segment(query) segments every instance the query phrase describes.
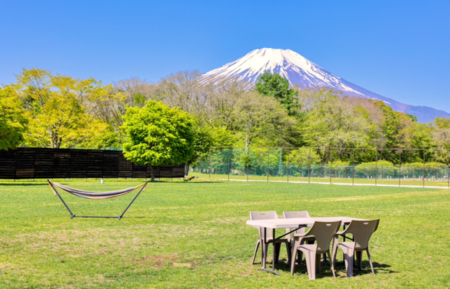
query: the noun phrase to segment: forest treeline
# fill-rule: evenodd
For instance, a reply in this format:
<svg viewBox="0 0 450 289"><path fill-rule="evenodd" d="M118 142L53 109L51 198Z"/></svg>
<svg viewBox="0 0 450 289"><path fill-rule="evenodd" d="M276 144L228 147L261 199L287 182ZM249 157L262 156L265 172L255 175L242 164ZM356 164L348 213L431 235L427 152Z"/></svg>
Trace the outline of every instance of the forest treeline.
<svg viewBox="0 0 450 289"><path fill-rule="evenodd" d="M360 148L357 158L361 161L373 161L373 148L388 149L386 159L396 164L398 156L395 150L436 148L450 150L450 118L436 118L432 123L419 123L414 116L394 111L381 101L345 96L339 92L326 88L302 89L290 87L286 80L276 75L263 75L254 89L249 89L249 83L232 80L217 80L213 83L206 82L199 72L182 72L168 76L157 83L152 83L136 78L119 81L111 85L105 85L94 79L78 79L38 69L24 70L14 83L0 86L0 150L19 146L64 148L93 148L122 147L125 135L121 129L127 106L142 107L150 100L160 101L171 107L178 107L192 115L195 120L196 140L195 144L196 160L208 152L210 147L240 147L251 148L266 147L315 148L319 158L327 158L326 151L319 148ZM404 162L422 162L424 152L418 150L407 153ZM346 150L335 150L333 158L345 161L350 157Z"/></svg>

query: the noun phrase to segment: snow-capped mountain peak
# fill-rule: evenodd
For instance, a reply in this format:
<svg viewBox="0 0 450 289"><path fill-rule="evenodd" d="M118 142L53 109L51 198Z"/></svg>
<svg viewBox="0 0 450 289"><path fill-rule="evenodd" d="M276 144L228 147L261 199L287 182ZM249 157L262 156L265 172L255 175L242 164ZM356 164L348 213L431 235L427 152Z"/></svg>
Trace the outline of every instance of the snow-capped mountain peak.
<svg viewBox="0 0 450 289"><path fill-rule="evenodd" d="M214 82L217 80L230 78L247 81L255 84L257 80L264 72L277 73L289 80L292 86L296 85L300 88L317 87L329 87L348 95L380 100L391 106L395 110L412 114L417 116L419 121L424 122L428 122L439 116L450 117L449 113L431 108L420 106L413 106L401 103L389 98L374 93L345 80L329 72L297 53L289 49L281 49L264 48L254 50L242 57L219 68L210 71L203 75L201 81L204 82Z"/></svg>

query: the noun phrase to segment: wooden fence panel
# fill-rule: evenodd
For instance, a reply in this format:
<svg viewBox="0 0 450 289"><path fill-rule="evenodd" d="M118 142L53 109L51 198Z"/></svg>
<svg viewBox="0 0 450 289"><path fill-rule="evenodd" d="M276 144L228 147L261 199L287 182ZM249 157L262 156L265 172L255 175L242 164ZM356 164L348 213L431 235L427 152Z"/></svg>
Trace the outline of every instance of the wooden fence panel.
<svg viewBox="0 0 450 289"><path fill-rule="evenodd" d="M33 179L74 178L151 178L151 172L150 166L140 165L133 164L124 158L122 151L93 150L77 149L60 149L38 148L18 148L18 149L6 151L0 151L0 179ZM180 178L185 176L185 164L174 166L154 167L155 178Z"/></svg>

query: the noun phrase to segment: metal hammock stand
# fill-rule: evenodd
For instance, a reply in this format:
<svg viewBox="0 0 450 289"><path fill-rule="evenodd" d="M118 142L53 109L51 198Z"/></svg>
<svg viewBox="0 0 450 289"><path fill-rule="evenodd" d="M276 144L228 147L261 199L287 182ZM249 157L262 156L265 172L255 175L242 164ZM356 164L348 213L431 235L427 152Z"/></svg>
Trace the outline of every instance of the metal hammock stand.
<svg viewBox="0 0 450 289"><path fill-rule="evenodd" d="M147 186L148 182L138 186L118 191L106 192L90 192L68 187L60 184L52 182L48 180L49 185L55 195L58 196L68 211L71 215L70 219L75 217L88 218L116 218L120 220L139 195ZM76 215L72 212L55 187L58 187L63 190L73 195L84 198L91 199L106 199L121 196L129 193L141 187L142 187L133 199L120 216L80 216Z"/></svg>

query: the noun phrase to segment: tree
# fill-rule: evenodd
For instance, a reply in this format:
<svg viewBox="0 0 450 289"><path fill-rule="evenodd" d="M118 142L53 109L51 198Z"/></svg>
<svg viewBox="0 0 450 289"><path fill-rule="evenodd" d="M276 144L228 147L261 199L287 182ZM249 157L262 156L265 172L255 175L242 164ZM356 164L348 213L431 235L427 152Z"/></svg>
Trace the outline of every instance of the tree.
<svg viewBox="0 0 450 289"><path fill-rule="evenodd" d="M250 92L238 99L234 107L235 118L240 130L242 130L245 134L245 147L248 148L252 142L258 142L260 145L263 139L265 145L280 147L285 146L289 146L290 136L291 130L294 130L296 123L294 118L289 116L280 104L274 99L268 96L261 95L256 92Z"/></svg>
<svg viewBox="0 0 450 289"><path fill-rule="evenodd" d="M187 163L192 157L194 153L194 149L195 133L193 128L194 124L194 120L192 116L178 108L171 108L161 102L149 100L145 106L141 108L135 107L127 107L125 115L123 117L124 123L122 127L126 137L123 147L124 157L134 163L140 165L151 165L151 179L154 181L154 166L169 165L177 165Z"/></svg>
<svg viewBox="0 0 450 289"><path fill-rule="evenodd" d="M258 92L264 95L275 97L285 108L290 116L297 115L299 110L301 107L299 103L297 98L295 98L296 92L295 90L289 87L289 81L285 78L276 73L272 74L268 72L266 72L259 77L255 86Z"/></svg>
<svg viewBox="0 0 450 289"><path fill-rule="evenodd" d="M308 166L306 165L320 163L320 157L316 152L316 151L309 148L298 148L300 149L291 150L289 154L289 162L298 166L299 170L302 166Z"/></svg>
<svg viewBox="0 0 450 289"><path fill-rule="evenodd" d="M188 162L191 165L195 165L198 160L205 158L209 156L210 150L213 145L214 140L210 130L205 127L201 127L197 125L196 125L194 129L195 137L194 146L193 144L194 152L191 158Z"/></svg>
<svg viewBox="0 0 450 289"><path fill-rule="evenodd" d="M9 86L0 89L0 150L3 150L15 148L25 140L23 135L27 129L28 121L24 114L24 110L20 101L16 95L15 91Z"/></svg>
<svg viewBox="0 0 450 289"><path fill-rule="evenodd" d="M437 117L433 122L434 126L432 128L431 126L431 131L432 141L435 146L440 149L450 150L450 118ZM443 159L447 159L447 163L449 161L448 157L443 157L441 156L437 158L441 160Z"/></svg>
<svg viewBox="0 0 450 289"><path fill-rule="evenodd" d="M37 69L23 70L22 74L17 77L17 82L14 86L15 91L26 109L26 115L29 120L29 131L25 136L26 145L39 147L66 148L76 147L99 148L110 146L115 144L116 137L109 124L95 116L96 107L93 103L100 98L109 98L111 87L102 85L93 79L81 80L66 76L54 75L48 71Z"/></svg>
<svg viewBox="0 0 450 289"><path fill-rule="evenodd" d="M332 93L327 90L323 90L315 93L312 97L313 99L309 101L309 110L307 114L302 128L304 133L304 138L308 145L313 147L362 148L371 146L370 140L374 134L374 127L369 118L366 109L359 105L353 105L347 102L336 94Z"/></svg>

